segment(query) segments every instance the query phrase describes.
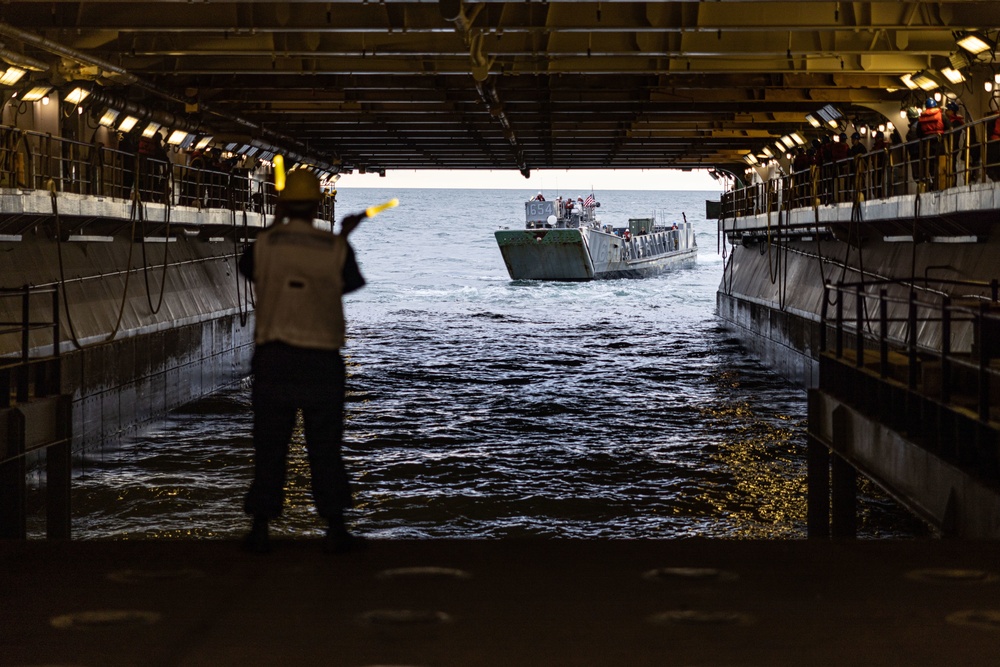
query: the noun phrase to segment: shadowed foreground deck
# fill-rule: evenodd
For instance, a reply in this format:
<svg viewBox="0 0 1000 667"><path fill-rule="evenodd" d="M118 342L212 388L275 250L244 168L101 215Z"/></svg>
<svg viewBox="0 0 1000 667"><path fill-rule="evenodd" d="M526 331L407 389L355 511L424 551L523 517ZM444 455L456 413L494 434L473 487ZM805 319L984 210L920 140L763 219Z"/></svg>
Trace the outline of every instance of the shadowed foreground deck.
<svg viewBox="0 0 1000 667"><path fill-rule="evenodd" d="M317 540L277 541L274 552L260 557L242 553L233 541L142 541L0 542L0 663L7 665L331 665L344 666L615 665L698 666L833 665L996 665L1000 626L1000 543L935 541L829 543L818 541L578 541L550 540L460 541L376 541L368 552L343 556L324 555Z"/></svg>

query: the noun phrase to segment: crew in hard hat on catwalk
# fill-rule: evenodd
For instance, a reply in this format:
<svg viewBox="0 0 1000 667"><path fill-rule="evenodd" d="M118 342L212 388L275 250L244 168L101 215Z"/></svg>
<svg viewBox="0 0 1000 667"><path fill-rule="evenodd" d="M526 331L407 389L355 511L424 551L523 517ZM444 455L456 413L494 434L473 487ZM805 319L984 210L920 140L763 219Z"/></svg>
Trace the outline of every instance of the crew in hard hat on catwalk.
<svg viewBox="0 0 1000 667"><path fill-rule="evenodd" d="M934 98L927 98L924 108L917 120L917 135L921 140L921 150L925 159L923 160L924 170L922 177L927 184L929 189L934 190L943 184L943 175L944 165L941 160L942 154L942 136L952 129L949 119L942 112Z"/></svg>
<svg viewBox="0 0 1000 667"><path fill-rule="evenodd" d="M313 224L322 196L318 179L308 170L291 171L278 197L274 223L258 235L254 245L241 256L239 270L254 281L256 296L255 350L252 362L253 381L252 398L253 411L254 479L245 498L245 510L254 520L243 545L255 553L269 551L268 522L281 514L284 498L286 460L298 409L302 410L305 437L312 480L313 497L319 516L328 522L325 548L338 553L363 547L363 539L347 531L343 511L352 505L351 488L341 455L345 372L340 350L345 341L345 323L341 296L365 285L347 236L365 217L364 213L343 217L339 235L318 229Z"/></svg>

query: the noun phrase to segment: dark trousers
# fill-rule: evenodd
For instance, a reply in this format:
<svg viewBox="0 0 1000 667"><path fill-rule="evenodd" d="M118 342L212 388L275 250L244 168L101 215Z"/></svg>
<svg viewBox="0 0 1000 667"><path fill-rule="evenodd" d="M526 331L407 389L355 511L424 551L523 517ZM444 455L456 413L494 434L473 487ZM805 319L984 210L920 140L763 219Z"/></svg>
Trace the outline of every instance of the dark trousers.
<svg viewBox="0 0 1000 667"><path fill-rule="evenodd" d="M344 378L343 364L337 354L337 371L326 377L320 387L313 382L295 382L295 374L275 379L268 371L268 364L257 364L252 399L254 414L253 436L255 453L253 481L245 499L245 511L251 515L272 519L282 512L288 453L298 410L302 410L305 437L312 482L313 498L319 515L326 519L340 519L344 508L352 506L351 488L341 454L343 427Z"/></svg>

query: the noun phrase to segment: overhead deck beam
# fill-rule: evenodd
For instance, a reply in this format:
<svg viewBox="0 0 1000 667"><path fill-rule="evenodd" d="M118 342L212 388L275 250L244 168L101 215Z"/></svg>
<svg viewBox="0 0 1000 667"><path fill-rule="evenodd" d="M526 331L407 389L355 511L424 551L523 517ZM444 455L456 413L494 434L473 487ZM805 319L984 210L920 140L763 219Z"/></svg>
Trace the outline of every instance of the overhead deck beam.
<svg viewBox="0 0 1000 667"><path fill-rule="evenodd" d="M973 30L1000 32L1000 3L979 1L850 3L813 1L537 2L491 0L472 3L409 1L204 2L140 1L128 2L6 2L0 5L0 20L116 67L201 106L225 109L268 131L280 129L349 170L375 164L380 168L573 168L602 164L645 167L659 155L666 164L728 164L792 131L813 132L803 116L829 103L851 116L873 116L869 109L908 105L919 99L903 87L898 76L947 65L958 33ZM75 79L91 80L146 104L163 104L123 79L12 39L4 48L52 65L50 72L31 75L58 83ZM970 67L969 77L993 76L986 58ZM218 134L254 134L215 118ZM464 18L445 17L458 6Z"/></svg>

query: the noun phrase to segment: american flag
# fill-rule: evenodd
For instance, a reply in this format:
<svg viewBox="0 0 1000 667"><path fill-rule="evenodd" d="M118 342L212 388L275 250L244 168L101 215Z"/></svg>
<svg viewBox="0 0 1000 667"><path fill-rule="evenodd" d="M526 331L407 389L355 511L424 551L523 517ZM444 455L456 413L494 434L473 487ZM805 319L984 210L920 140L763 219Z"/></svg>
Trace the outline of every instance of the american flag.
<svg viewBox="0 0 1000 667"><path fill-rule="evenodd" d="M584 202L584 207L589 207L594 206L595 202L595 199L593 194L589 194L586 198Z"/></svg>

